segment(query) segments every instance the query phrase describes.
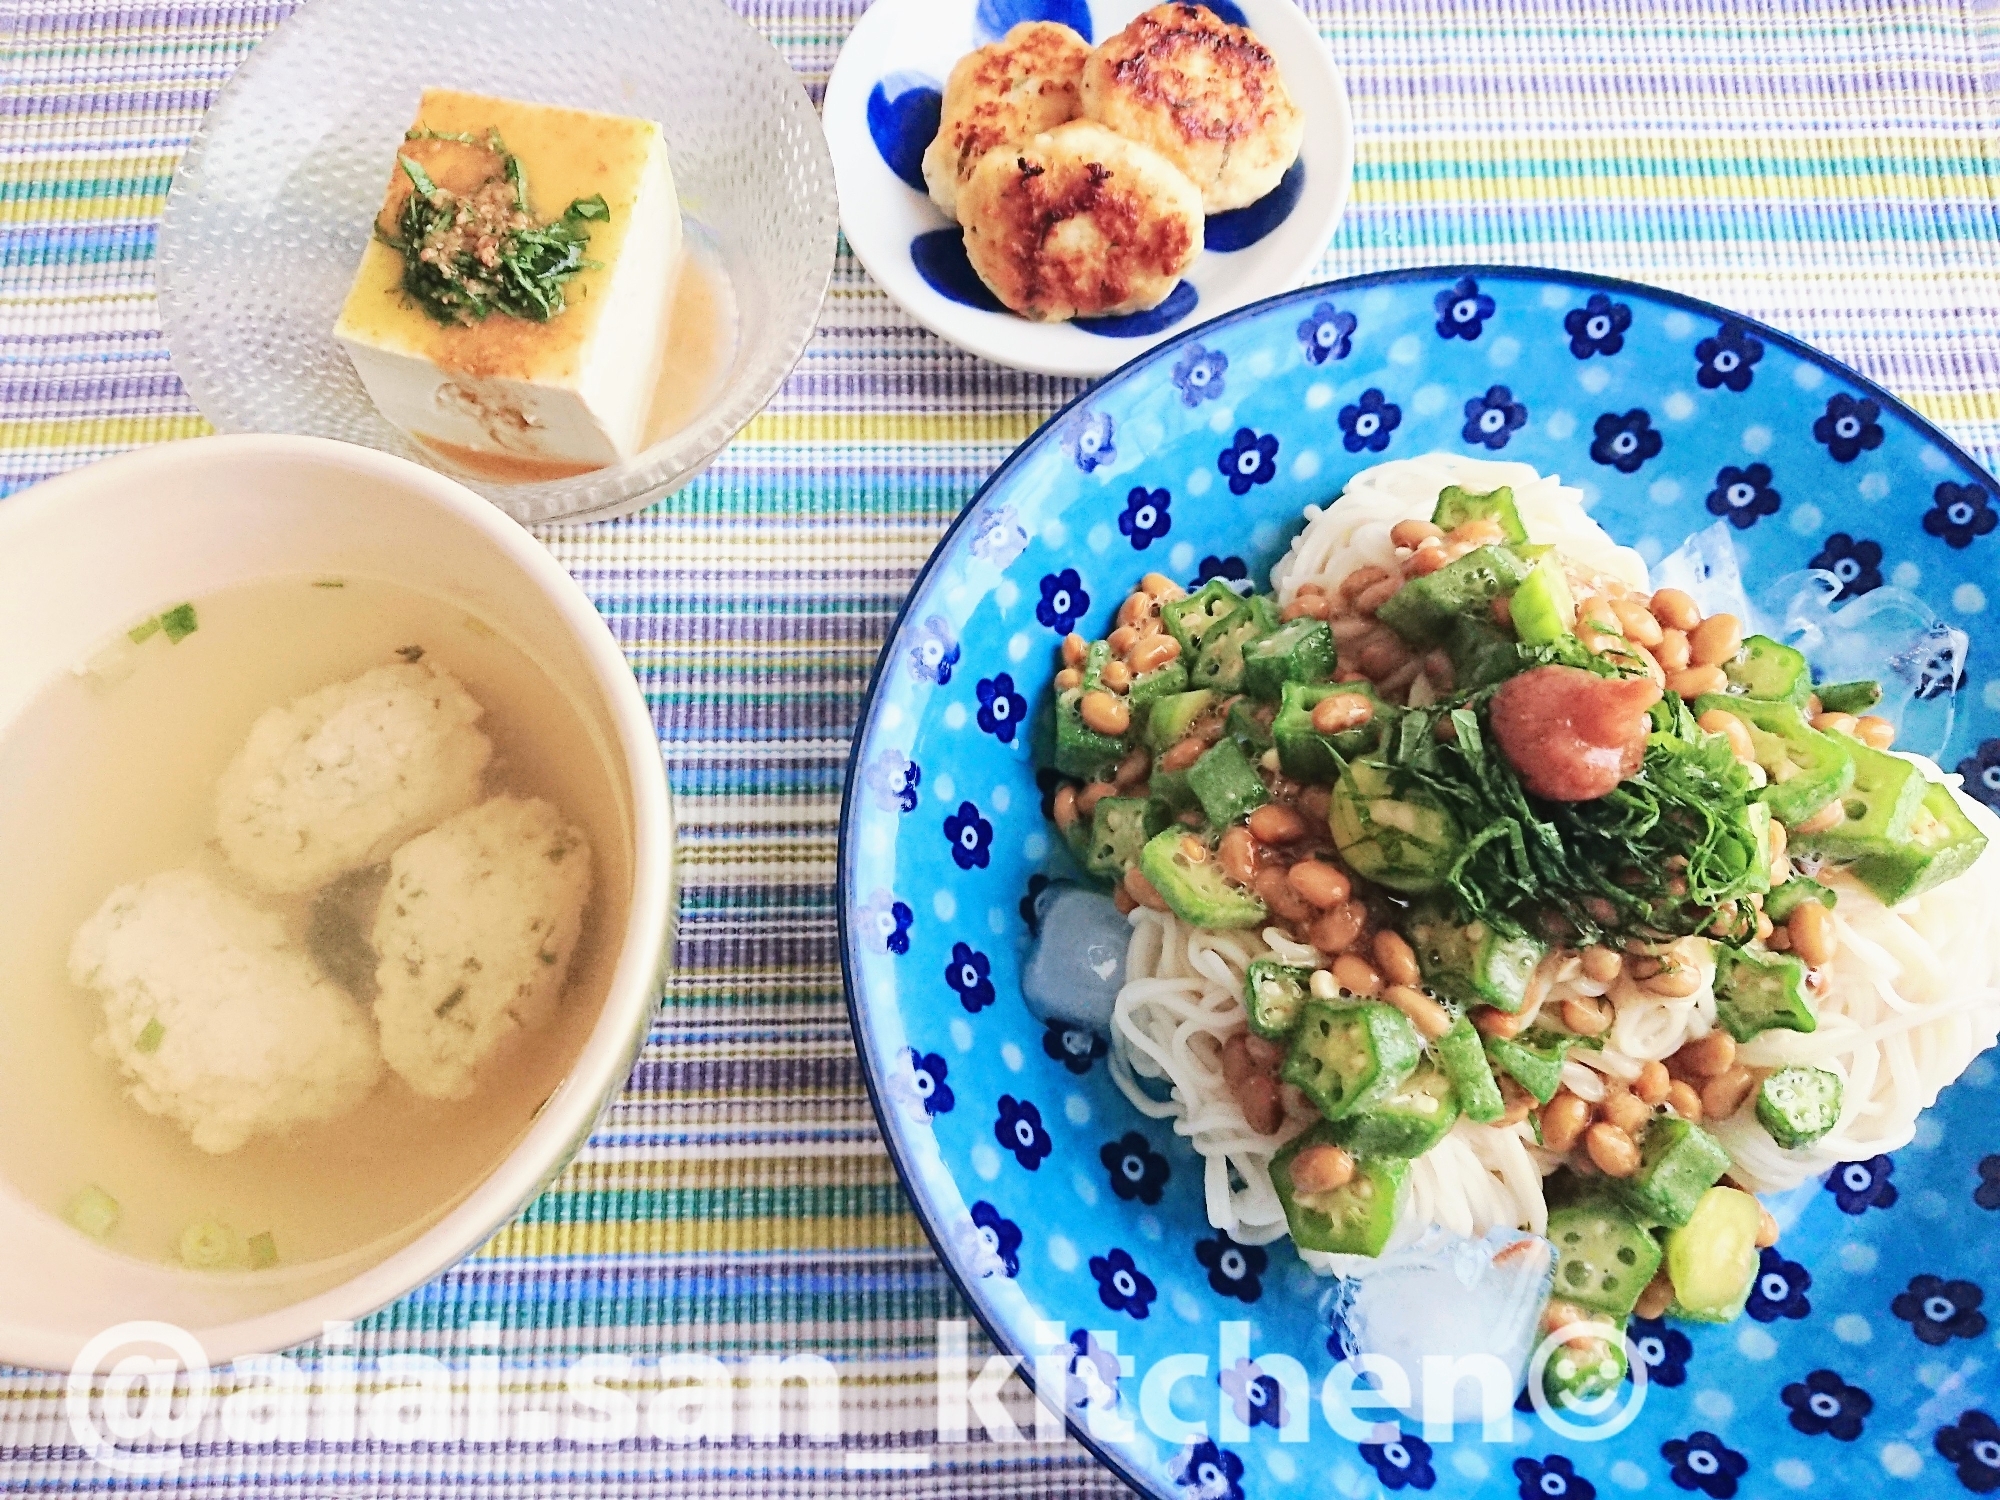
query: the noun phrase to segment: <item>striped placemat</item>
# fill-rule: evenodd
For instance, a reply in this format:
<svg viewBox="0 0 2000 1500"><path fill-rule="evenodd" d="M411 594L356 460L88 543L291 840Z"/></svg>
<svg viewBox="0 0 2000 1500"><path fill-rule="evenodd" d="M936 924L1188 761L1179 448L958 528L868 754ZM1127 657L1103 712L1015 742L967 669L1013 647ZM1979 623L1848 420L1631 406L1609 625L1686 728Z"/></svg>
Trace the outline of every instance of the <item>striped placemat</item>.
<svg viewBox="0 0 2000 1500"><path fill-rule="evenodd" d="M611 620L654 706L684 830L678 962L661 1019L626 1094L557 1185L465 1265L356 1329L359 1361L393 1353L440 1357L463 1421L496 1354L504 1441L387 1441L312 1431L301 1441L237 1444L207 1424L174 1474L146 1481L105 1471L76 1446L57 1377L0 1371L0 1485L9 1493L150 1487L197 1495L591 1494L1113 1495L1120 1487L1076 1447L933 1449L935 1323L962 1314L882 1154L844 1017L834 933L834 849L841 764L868 670L903 592L937 534L1004 454L1074 390L1068 383L1000 370L948 348L904 318L843 253L818 337L775 403L694 487L638 518L543 533ZM1913 402L1990 466L2000 454L2000 245L1995 206L2000 40L1994 0L1457 0L1311 0L1354 94L1359 136L1354 200L1325 272L1478 259L1572 267L1648 280L1738 308L1820 345ZM229 70L291 7L216 1L12 0L0 12L0 494L117 450L206 430L172 374L154 314L149 258L174 159ZM546 1438L517 1414L560 1407L565 1370L584 1353L652 1360L690 1351L718 1356L740 1373L758 1356L823 1355L841 1379L843 1442L779 1441L684 1447L643 1436L606 1446ZM738 0L817 93L860 6L856 0Z"/></svg>

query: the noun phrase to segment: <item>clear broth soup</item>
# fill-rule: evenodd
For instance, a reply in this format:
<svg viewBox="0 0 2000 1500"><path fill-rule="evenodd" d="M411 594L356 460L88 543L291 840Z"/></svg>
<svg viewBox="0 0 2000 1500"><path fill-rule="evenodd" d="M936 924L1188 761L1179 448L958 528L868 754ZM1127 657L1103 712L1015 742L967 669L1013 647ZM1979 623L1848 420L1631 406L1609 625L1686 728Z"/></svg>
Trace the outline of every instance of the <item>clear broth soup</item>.
<svg viewBox="0 0 2000 1500"><path fill-rule="evenodd" d="M136 1257L172 1260L189 1225L219 1221L243 1236L269 1234L282 1264L293 1265L402 1243L447 1211L505 1157L575 1060L602 1007L625 923L631 876L628 819L607 751L563 690L517 645L457 604L394 585L351 577L260 581L193 600L199 628L176 643L159 633L129 647L122 640L83 670L53 681L0 736L0 820L8 850L0 864L1 1054L15 1060L0 1095L0 1173L30 1200L58 1215L89 1186L115 1198L121 1213L105 1244ZM173 867L226 868L213 844L216 782L261 713L398 659L412 645L458 680L485 710L478 726L494 744L484 792L543 797L589 837L595 879L561 1002L538 1028L513 1034L482 1066L472 1096L452 1103L420 1097L392 1071L348 1114L214 1156L195 1148L181 1127L137 1106L115 1061L93 1049L103 1005L67 977L70 940L114 888ZM259 897L304 943L310 897Z"/></svg>

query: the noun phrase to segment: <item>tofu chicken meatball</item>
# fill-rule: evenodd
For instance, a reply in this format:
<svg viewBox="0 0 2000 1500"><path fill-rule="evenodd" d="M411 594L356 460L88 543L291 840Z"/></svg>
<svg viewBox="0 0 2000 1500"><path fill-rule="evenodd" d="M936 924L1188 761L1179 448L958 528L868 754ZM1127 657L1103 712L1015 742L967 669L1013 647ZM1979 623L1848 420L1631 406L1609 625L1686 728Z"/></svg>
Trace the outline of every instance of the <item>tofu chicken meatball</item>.
<svg viewBox="0 0 2000 1500"><path fill-rule="evenodd" d="M1014 26L1004 38L961 57L946 80L939 131L924 154L922 169L931 198L948 217L958 218L958 197L962 186L987 152L1035 137L1080 115L1079 85L1090 45L1071 28L1054 22L1030 21Z"/></svg>
<svg viewBox="0 0 2000 1500"><path fill-rule="evenodd" d="M978 164L958 197L968 259L981 279L1008 308L1031 319L1048 322L1154 308L1167 297L1203 246L1203 216L1199 194L1184 175L1155 151L1080 119L1012 147L991 150Z"/></svg>
<svg viewBox="0 0 2000 1500"><path fill-rule="evenodd" d="M1286 89L1275 57L1249 29L1228 23L1203 6L1167 3L1144 12L1093 51L1082 72L1083 116L1152 149L1179 168L1198 187L1204 212L1215 213L1246 206L1273 190L1299 154L1305 122Z"/></svg>
<svg viewBox="0 0 2000 1500"><path fill-rule="evenodd" d="M265 892L303 894L344 874L384 860L401 843L478 801L492 746L476 725L484 710L450 674L420 661L377 668L349 681L333 684L260 716L217 786L217 831L221 848L235 870Z"/></svg>
<svg viewBox="0 0 2000 1500"><path fill-rule="evenodd" d="M501 796L456 815L395 851L371 935L378 960L374 1008L384 1059L418 1094L437 1099L462 1099L474 1091L480 1066L511 1034L537 1026L562 995L592 886L591 851L583 833L546 801Z"/></svg>

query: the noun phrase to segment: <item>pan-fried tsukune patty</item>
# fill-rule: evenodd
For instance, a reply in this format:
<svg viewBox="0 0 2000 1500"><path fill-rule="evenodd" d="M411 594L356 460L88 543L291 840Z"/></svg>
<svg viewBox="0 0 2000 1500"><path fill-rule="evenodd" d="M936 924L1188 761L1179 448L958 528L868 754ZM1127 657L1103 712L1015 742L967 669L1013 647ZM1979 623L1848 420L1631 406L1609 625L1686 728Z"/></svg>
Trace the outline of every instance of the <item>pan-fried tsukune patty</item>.
<svg viewBox="0 0 2000 1500"><path fill-rule="evenodd" d="M1251 30L1225 22L1205 7L1166 3L1145 12L1093 50L1082 72L1083 116L1160 153L1187 175L1199 188L1206 213L1246 206L1273 190L1298 155L1305 121L1285 88L1276 59Z"/></svg>
<svg viewBox="0 0 2000 1500"><path fill-rule="evenodd" d="M952 69L945 87L939 131L924 154L922 168L931 198L949 216L957 218L957 197L964 182L988 150L1032 138L1080 115L1079 83L1090 45L1073 29L1053 22L1035 21L1015 25L1001 40L966 54Z"/></svg>
<svg viewBox="0 0 2000 1500"><path fill-rule="evenodd" d="M959 194L967 254L977 274L1005 305L1028 318L1046 321L1149 309L1164 300L1204 245L1201 195L1182 173L1155 151L1080 119L1015 146L994 149L981 159Z"/></svg>

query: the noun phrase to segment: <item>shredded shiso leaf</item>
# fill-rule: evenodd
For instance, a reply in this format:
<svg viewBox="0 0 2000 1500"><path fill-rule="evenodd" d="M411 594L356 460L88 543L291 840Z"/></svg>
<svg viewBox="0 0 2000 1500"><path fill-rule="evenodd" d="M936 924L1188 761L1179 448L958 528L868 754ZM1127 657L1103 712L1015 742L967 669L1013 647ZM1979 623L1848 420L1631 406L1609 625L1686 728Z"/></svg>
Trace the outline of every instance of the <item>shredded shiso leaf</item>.
<svg viewBox="0 0 2000 1500"><path fill-rule="evenodd" d="M143 1055L150 1055L157 1051L165 1035L165 1028L157 1018L151 1018L141 1031L134 1044L135 1051Z"/></svg>

